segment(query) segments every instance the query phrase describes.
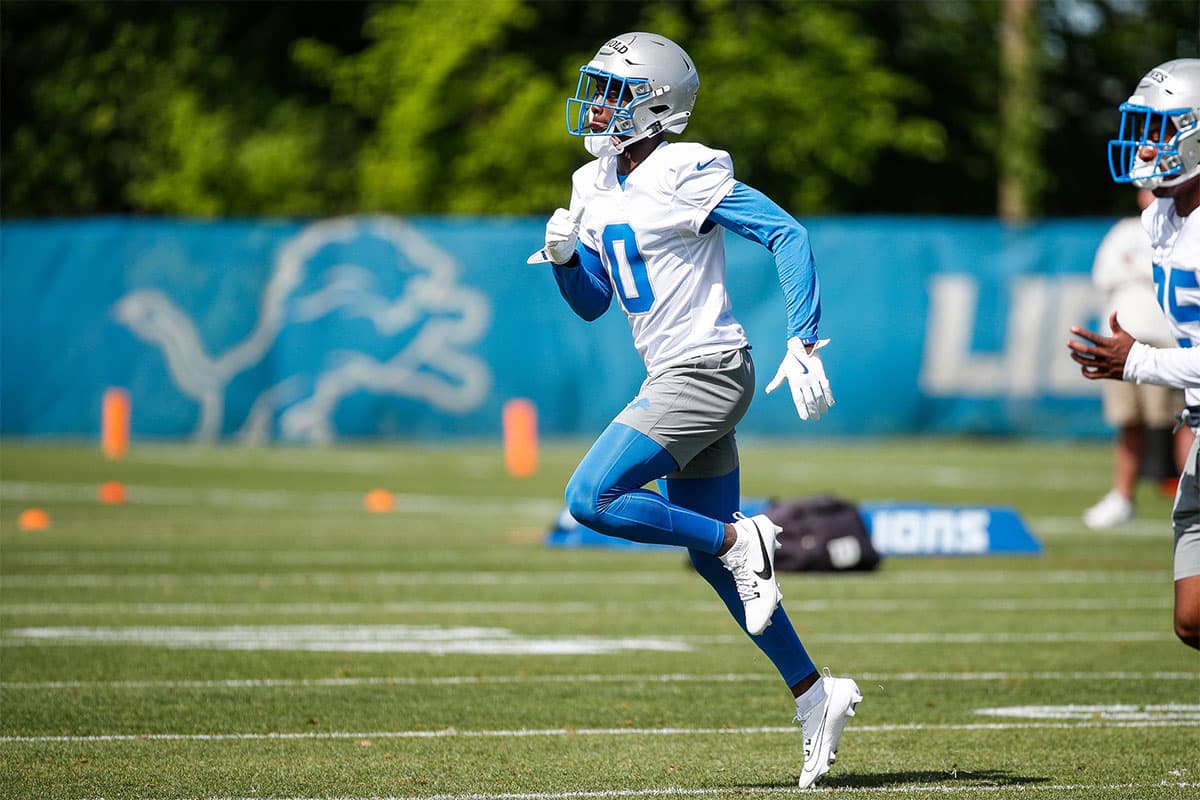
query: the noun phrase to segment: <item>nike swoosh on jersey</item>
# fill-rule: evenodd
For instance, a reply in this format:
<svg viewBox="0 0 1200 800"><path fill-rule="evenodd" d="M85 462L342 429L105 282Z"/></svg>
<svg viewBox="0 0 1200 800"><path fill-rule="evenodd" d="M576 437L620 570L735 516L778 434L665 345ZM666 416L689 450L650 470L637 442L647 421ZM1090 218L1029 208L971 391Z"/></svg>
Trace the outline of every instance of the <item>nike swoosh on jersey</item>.
<svg viewBox="0 0 1200 800"><path fill-rule="evenodd" d="M754 572L761 580L770 580L772 576L773 571L769 556L761 532L758 532L758 538L764 566L763 570Z"/></svg>
<svg viewBox="0 0 1200 800"><path fill-rule="evenodd" d="M707 166L711 165L718 158L714 157L705 162L700 163L699 161L697 164L697 170L700 171L704 170Z"/></svg>

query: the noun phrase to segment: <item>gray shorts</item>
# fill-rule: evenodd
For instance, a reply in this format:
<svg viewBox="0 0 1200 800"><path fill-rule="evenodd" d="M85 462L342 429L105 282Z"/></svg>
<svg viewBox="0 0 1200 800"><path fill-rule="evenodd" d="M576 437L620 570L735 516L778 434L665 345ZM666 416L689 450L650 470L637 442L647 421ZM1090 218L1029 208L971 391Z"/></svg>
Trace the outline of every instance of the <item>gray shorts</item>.
<svg viewBox="0 0 1200 800"><path fill-rule="evenodd" d="M681 469L666 478L707 478L725 476L739 465L734 428L746 413L753 395L755 383L754 365L747 348L702 356L669 368L645 381L638 394L614 420L637 430L667 449Z"/></svg>
<svg viewBox="0 0 1200 800"><path fill-rule="evenodd" d="M1198 461L1200 457L1200 434L1193 441L1177 490L1172 516L1175 538L1174 561L1174 580L1200 576L1200 481L1198 477Z"/></svg>

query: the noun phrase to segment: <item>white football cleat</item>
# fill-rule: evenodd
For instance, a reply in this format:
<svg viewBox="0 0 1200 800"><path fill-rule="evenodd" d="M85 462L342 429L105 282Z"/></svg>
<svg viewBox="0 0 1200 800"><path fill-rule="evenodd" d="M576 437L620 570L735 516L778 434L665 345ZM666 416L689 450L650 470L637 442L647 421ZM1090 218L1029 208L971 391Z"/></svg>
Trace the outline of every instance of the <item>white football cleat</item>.
<svg viewBox="0 0 1200 800"><path fill-rule="evenodd" d="M1083 513L1083 521L1088 528L1095 530L1108 529L1132 520L1134 515L1134 511L1132 503L1115 490L1109 492L1098 502Z"/></svg>
<svg viewBox="0 0 1200 800"><path fill-rule="evenodd" d="M749 518L735 513L733 524L737 532L737 538L731 549L719 558L732 574L745 611L746 628L751 635L759 635L770 623L773 614L782 598L776 578L774 567L775 552L781 547L776 536L783 530L762 514Z"/></svg>
<svg viewBox="0 0 1200 800"><path fill-rule="evenodd" d="M848 678L836 678L826 674L822 679L826 697L824 704L813 710L807 718L797 718L802 727L804 764L799 779L799 787L805 789L814 786L818 779L828 772L835 760L838 743L849 719L856 714L856 707L863 698L855 681Z"/></svg>

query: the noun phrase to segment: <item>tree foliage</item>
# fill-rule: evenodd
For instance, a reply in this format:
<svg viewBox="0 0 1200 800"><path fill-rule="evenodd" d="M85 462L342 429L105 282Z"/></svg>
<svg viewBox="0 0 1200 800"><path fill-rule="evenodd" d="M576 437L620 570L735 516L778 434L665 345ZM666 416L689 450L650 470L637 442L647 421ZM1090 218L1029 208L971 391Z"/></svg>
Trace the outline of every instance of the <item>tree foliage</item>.
<svg viewBox="0 0 1200 800"><path fill-rule="evenodd" d="M840 0L681 0L653 3L510 0L411 0L394 3L127 3L86 1L5 4L0 32L3 113L0 117L0 210L6 216L134 213L191 216L311 216L366 211L412 214L540 214L566 202L569 173L588 156L564 128L564 104L582 65L606 37L624 30L656 30L683 43L701 70L701 88L694 119L685 136L732 152L738 175L797 213L908 212L994 214L1001 165L1022 180L1022 190L1036 215L1127 213L1129 198L1107 179L1104 148L1116 127L1116 107L1145 69L1171 57L1196 56L1200 0L1044 0L1035 3L1030 39L1037 47L1023 90L1035 107L1003 111L1000 2Z"/></svg>

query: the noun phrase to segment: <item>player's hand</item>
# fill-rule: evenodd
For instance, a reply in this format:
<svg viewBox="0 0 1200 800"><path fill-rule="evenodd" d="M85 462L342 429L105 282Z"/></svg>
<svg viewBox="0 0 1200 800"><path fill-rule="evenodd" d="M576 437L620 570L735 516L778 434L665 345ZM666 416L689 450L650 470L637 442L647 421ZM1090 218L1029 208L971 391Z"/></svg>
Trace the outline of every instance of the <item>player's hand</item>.
<svg viewBox="0 0 1200 800"><path fill-rule="evenodd" d="M572 210L560 208L555 211L546 225L545 240L545 251L553 263L561 265L569 262L574 255L577 241L580 222L583 212L583 206L579 206Z"/></svg>
<svg viewBox="0 0 1200 800"><path fill-rule="evenodd" d="M1086 344L1073 340L1068 342L1071 358L1082 366L1081 372L1084 377L1090 379L1123 379L1125 363L1135 339L1119 325L1115 311L1110 318L1111 337L1106 337L1077 326L1071 328L1072 333L1090 343Z"/></svg>
<svg viewBox="0 0 1200 800"><path fill-rule="evenodd" d="M787 352L776 374L765 390L770 394L787 380L798 414L802 420L816 420L835 403L822 361L817 351L831 341L823 338L811 346L811 351L795 336L787 341Z"/></svg>

